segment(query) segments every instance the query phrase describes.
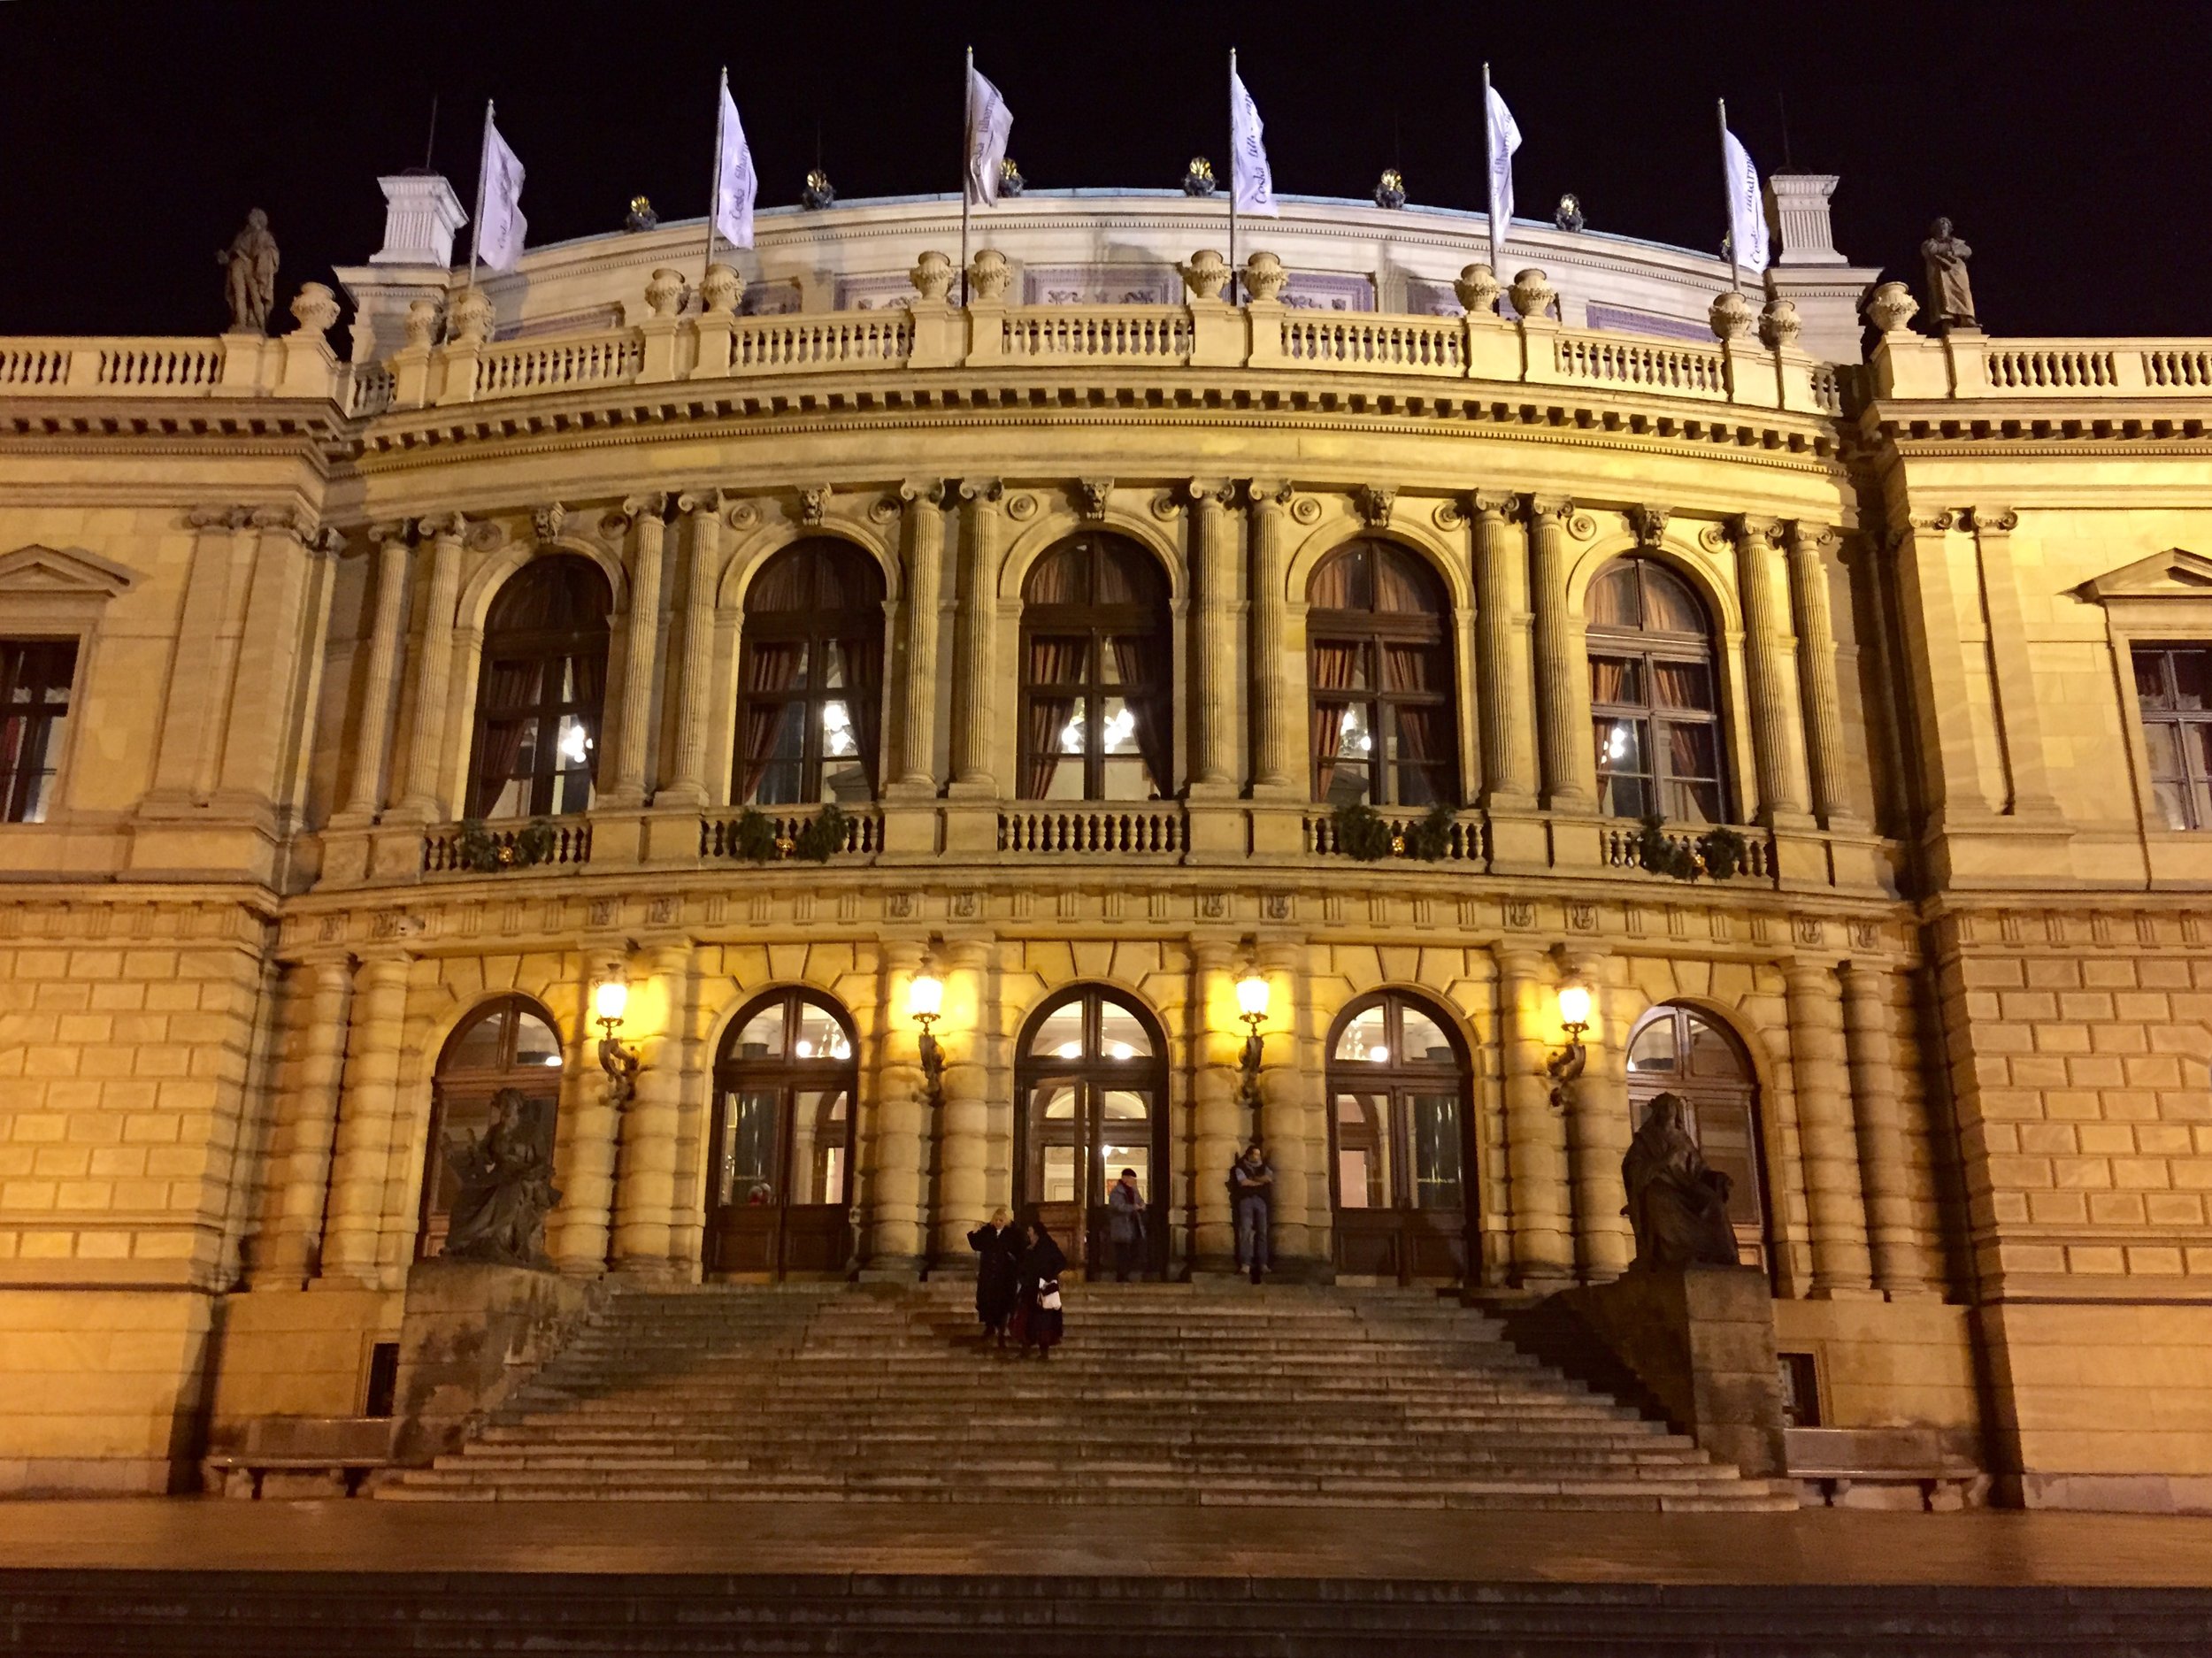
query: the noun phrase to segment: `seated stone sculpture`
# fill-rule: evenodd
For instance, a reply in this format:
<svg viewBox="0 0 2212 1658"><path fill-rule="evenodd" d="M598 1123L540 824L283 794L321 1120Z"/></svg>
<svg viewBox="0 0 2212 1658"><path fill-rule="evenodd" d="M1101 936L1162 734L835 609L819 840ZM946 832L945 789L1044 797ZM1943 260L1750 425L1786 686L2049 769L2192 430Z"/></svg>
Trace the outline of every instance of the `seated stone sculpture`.
<svg viewBox="0 0 2212 1658"><path fill-rule="evenodd" d="M1655 1097L1623 1162L1623 1176L1636 1247L1634 1269L1671 1269L1695 1265L1737 1265L1740 1258L1726 1205L1732 1184L1729 1177L1709 1167L1687 1126L1683 1100L1671 1092Z"/></svg>
<svg viewBox="0 0 2212 1658"><path fill-rule="evenodd" d="M453 1260L541 1268L549 1265L542 1248L545 1216L561 1197L551 1183L549 1134L540 1119L550 1109L512 1088L501 1090L493 1097L493 1120L481 1134L449 1141L448 1155L457 1188L442 1256Z"/></svg>

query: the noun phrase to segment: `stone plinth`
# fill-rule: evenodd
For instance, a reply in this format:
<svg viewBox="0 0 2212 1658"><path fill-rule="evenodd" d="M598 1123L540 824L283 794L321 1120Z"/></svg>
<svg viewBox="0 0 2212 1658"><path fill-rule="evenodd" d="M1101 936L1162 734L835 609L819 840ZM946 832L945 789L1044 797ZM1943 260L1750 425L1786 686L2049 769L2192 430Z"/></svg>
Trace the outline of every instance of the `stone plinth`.
<svg viewBox="0 0 2212 1658"><path fill-rule="evenodd" d="M474 1422L493 1409L567 1340L606 1293L599 1286L570 1279L554 1272L496 1265L434 1260L415 1264L409 1276L403 1320L392 1459L402 1465L419 1465L458 1445Z"/></svg>

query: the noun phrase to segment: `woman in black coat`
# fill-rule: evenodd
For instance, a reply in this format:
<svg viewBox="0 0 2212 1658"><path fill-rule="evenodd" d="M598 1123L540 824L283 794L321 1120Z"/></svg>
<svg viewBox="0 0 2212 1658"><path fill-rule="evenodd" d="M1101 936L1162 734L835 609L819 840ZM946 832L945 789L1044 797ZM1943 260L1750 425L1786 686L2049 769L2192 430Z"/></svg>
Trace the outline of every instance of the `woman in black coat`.
<svg viewBox="0 0 2212 1658"><path fill-rule="evenodd" d="M1016 1305L1018 1259L1025 1243L1011 1224L1009 1211L1002 1208L995 1210L987 1223L968 1233L968 1242L979 1255L975 1308L987 1336L995 1334L1002 1350L1006 1345L1007 1324Z"/></svg>
<svg viewBox="0 0 2212 1658"><path fill-rule="evenodd" d="M1067 1263L1064 1252L1039 1219L1033 1218L1022 1224L1024 1247L1018 1264L1018 1304L1016 1317L1016 1333L1025 1350L1033 1346L1043 1359L1064 1337L1065 1322L1061 1306L1060 1277Z"/></svg>

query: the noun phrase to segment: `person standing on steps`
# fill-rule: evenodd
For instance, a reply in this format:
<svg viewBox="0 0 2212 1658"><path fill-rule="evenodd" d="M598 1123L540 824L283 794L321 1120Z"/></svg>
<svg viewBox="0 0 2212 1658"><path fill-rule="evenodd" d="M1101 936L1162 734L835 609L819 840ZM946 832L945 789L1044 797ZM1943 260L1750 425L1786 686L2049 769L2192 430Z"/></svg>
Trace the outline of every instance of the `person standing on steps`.
<svg viewBox="0 0 2212 1658"><path fill-rule="evenodd" d="M1146 1232L1146 1207L1133 1169L1124 1168L1115 1186L1107 1193L1110 1209L1109 1231L1118 1282L1127 1283L1133 1266L1142 1271L1142 1251Z"/></svg>
<svg viewBox="0 0 2212 1658"><path fill-rule="evenodd" d="M1034 1347L1041 1359L1048 1357L1049 1350L1064 1337L1060 1276L1067 1265L1064 1254L1039 1218L1033 1217L1022 1223L1024 1247L1017 1266L1018 1294L1014 1332L1025 1353Z"/></svg>
<svg viewBox="0 0 2212 1658"><path fill-rule="evenodd" d="M1012 1225L1010 1213L1002 1207L995 1210L987 1223L968 1233L968 1242L979 1255L975 1306L986 1339L995 1335L1000 1350L1006 1347L1008 1322L1015 1308L1018 1258L1024 1245Z"/></svg>
<svg viewBox="0 0 2212 1658"><path fill-rule="evenodd" d="M1233 1165L1227 1180L1235 1219L1237 1258L1240 1266L1248 1269L1251 1283L1258 1286L1271 1261L1270 1249L1273 1172L1261 1141L1254 1140Z"/></svg>

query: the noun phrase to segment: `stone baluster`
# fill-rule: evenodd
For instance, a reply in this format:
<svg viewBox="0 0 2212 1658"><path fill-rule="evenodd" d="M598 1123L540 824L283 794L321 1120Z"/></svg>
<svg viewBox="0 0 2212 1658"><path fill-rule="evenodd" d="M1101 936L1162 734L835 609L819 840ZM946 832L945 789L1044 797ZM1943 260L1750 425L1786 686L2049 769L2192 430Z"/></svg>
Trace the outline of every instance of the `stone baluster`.
<svg viewBox="0 0 2212 1658"><path fill-rule="evenodd" d="M353 977L351 961L342 956L296 965L290 971L305 1006L300 1052L273 1162L275 1171L270 1224L257 1251L252 1279L256 1287L296 1288L314 1272L322 1240L346 1051L347 1016Z"/></svg>
<svg viewBox="0 0 2212 1658"><path fill-rule="evenodd" d="M1484 803L1494 809L1520 810L1533 805L1534 794L1529 774L1536 722L1529 684L1523 670L1519 633L1527 612L1527 564L1521 542L1506 518L1511 497L1487 491L1478 493L1471 501L1479 590L1479 658Z"/></svg>
<svg viewBox="0 0 2212 1658"><path fill-rule="evenodd" d="M400 635L403 623L410 526L403 523L375 526L369 533L377 547L374 608L359 725L354 741L354 763L345 817L359 822L374 817L382 804L382 782L391 723Z"/></svg>
<svg viewBox="0 0 2212 1658"><path fill-rule="evenodd" d="M1898 1062L1887 976L1878 963L1853 960L1840 964L1845 1039L1874 1283L1890 1297L1916 1295L1928 1290L1932 1267L1915 1222L1905 1128L1896 1081Z"/></svg>
<svg viewBox="0 0 2212 1658"><path fill-rule="evenodd" d="M1871 1284L1871 1270L1840 1000L1835 972L1825 963L1799 958L1786 968L1792 1066L1810 1217L1815 1296L1867 1291Z"/></svg>
<svg viewBox="0 0 2212 1658"><path fill-rule="evenodd" d="M972 1004L975 1017L966 1028L942 1032L946 1063L941 1075L943 1102L937 1128L938 1179L934 1251L939 1260L964 1258L967 1233L982 1222L988 1211L985 1178L987 1158L989 1075L986 1043L995 1023L995 994L989 948L981 939L957 939L944 946L949 1008Z"/></svg>
<svg viewBox="0 0 2212 1658"><path fill-rule="evenodd" d="M1788 526L1788 559L1793 620L1798 640L1798 665L1810 787L1810 804L1824 828L1856 819L1848 802L1846 759L1838 681L1837 643L1833 628L1826 557L1839 543L1834 529L1800 519Z"/></svg>
<svg viewBox="0 0 2212 1658"><path fill-rule="evenodd" d="M1568 974L1591 989L1594 1023L1584 1039L1586 1054L1582 1077L1567 1090L1578 1268L1585 1282L1605 1282L1624 1271L1633 1254L1632 1234L1623 1212L1626 1201L1621 1165L1632 1135L1626 1078L1627 991L1610 983L1606 956L1599 951L1576 955L1568 963Z"/></svg>
<svg viewBox="0 0 2212 1658"><path fill-rule="evenodd" d="M924 1154L933 1125L928 1119L918 1055L918 1031L906 1011L907 988L926 961L925 944L918 939L890 938L884 940L880 965L882 1056L881 1092L874 1105L872 1129L863 1146L867 1215L866 1271L871 1278L895 1278L913 1276L919 1269L922 1255L921 1205Z"/></svg>
<svg viewBox="0 0 2212 1658"><path fill-rule="evenodd" d="M1197 620L1190 658L1190 696L1195 717L1191 794L1231 794L1235 788L1233 727L1236 681L1233 626L1233 581L1230 540L1233 531L1228 508L1233 493L1229 485L1194 479L1187 487L1190 502L1191 562L1197 583Z"/></svg>
<svg viewBox="0 0 2212 1658"><path fill-rule="evenodd" d="M432 822L444 816L442 785L444 757L448 750L447 711L453 672L453 648L460 572L460 556L467 523L459 514L445 514L422 520L419 531L428 541L428 592L419 654L414 667L415 691L411 727L407 748L406 784L400 809L419 820Z"/></svg>
<svg viewBox="0 0 2212 1658"><path fill-rule="evenodd" d="M1586 778L1594 771L1587 664L1578 650L1567 595L1567 526L1576 510L1571 500L1530 498L1528 503L1535 620L1536 673L1540 705L1540 735L1543 803L1556 810L1588 811L1594 808L1594 787Z"/></svg>
<svg viewBox="0 0 2212 1658"><path fill-rule="evenodd" d="M614 1265L619 1272L652 1280L670 1275L681 1086L692 1057L692 1014L696 989L693 951L688 944L672 944L651 951L649 970L658 991L663 1014L659 1030L622 1033L638 1044L642 1063L635 1081L635 1093L621 1119L613 1236Z"/></svg>
<svg viewBox="0 0 2212 1658"><path fill-rule="evenodd" d="M1572 1279L1576 1247L1569 1216L1571 1195L1565 1118L1551 1108L1548 1074L1551 1032L1543 956L1534 949L1506 949L1497 951L1501 1031L1504 1033L1502 1093L1506 1124L1514 1282L1532 1287L1555 1286Z"/></svg>
<svg viewBox="0 0 2212 1658"><path fill-rule="evenodd" d="M384 1224L386 1186L393 1149L400 1059L404 1040L405 998L410 963L404 956L382 955L362 960L355 972L322 1257L323 1276L369 1285L378 1280L380 1242Z"/></svg>
<svg viewBox="0 0 2212 1658"><path fill-rule="evenodd" d="M1755 820L1771 825L1802 821L1806 814L1806 790L1796 761L1796 704L1790 694L1789 653L1792 648L1774 584L1774 552L1780 533L1774 521L1741 515L1730 522L1729 532L1736 550L1738 586L1743 610L1744 650L1749 693L1751 733L1759 798Z"/></svg>
<svg viewBox="0 0 2212 1658"><path fill-rule="evenodd" d="M1284 521L1293 493L1286 482L1254 480L1248 485L1251 572L1251 670L1248 677L1256 700L1256 739L1255 793L1284 797L1304 794L1304 767L1298 762L1293 731L1303 732L1298 711L1304 697L1302 663L1294 682L1287 662L1287 553Z"/></svg>
<svg viewBox="0 0 2212 1658"><path fill-rule="evenodd" d="M900 785L918 790L933 791L936 694L943 549L945 486L937 480L909 480L899 492L905 504L906 578L904 685L900 712L900 754L894 775Z"/></svg>
<svg viewBox="0 0 2212 1658"><path fill-rule="evenodd" d="M631 575L624 674L607 806L633 807L645 803L648 784L647 763L654 689L659 680L660 588L664 551L666 495L656 493L634 496L625 501L621 510L629 522Z"/></svg>
<svg viewBox="0 0 2212 1658"><path fill-rule="evenodd" d="M1228 1272L1234 1266L1234 1224L1225 1182L1229 1165L1239 1155L1245 1129L1239 1114L1240 1060L1247 1032L1227 1016L1235 1004L1232 982L1235 975L1234 948L1226 940L1202 939L1193 943L1190 994L1198 1047L1193 1087L1194 1267L1202 1271ZM1213 1016L1217 1008L1225 1017L1219 1029Z"/></svg>
<svg viewBox="0 0 2212 1658"><path fill-rule="evenodd" d="M952 739L951 793L973 798L992 798L998 791L991 764L995 733L993 682L996 620L995 582L1002 487L995 478L964 481L959 493L966 506L960 586Z"/></svg>
<svg viewBox="0 0 2212 1658"><path fill-rule="evenodd" d="M721 496L718 491L687 493L678 500L678 510L687 516L689 544L685 592L672 781L658 794L659 804L700 807L709 800L706 746L710 726L716 592L721 572Z"/></svg>

